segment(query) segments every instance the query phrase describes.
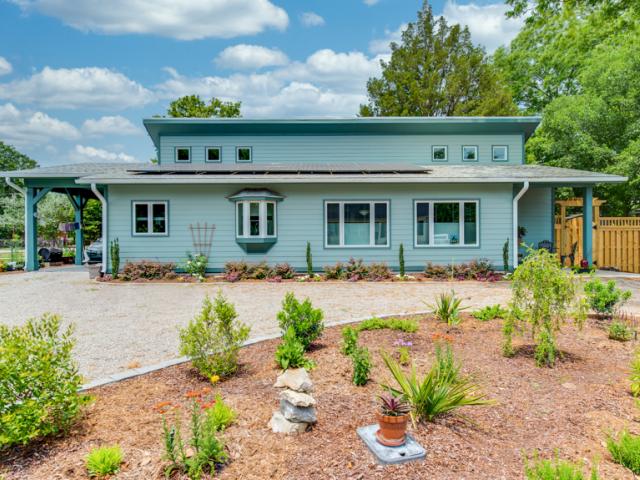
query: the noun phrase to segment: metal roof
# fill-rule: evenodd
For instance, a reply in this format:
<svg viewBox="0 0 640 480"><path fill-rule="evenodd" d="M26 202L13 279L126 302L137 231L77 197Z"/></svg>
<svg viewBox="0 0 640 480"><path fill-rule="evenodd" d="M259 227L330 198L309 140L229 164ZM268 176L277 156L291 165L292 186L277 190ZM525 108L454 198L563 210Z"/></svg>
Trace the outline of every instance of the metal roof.
<svg viewBox="0 0 640 480"><path fill-rule="evenodd" d="M144 119L143 124L158 149L161 136L202 135L216 136L221 135L231 136L236 135L402 135L447 134L522 134L526 139L531 136L541 121L541 116L519 116L515 117L360 117L264 119L238 118L173 118L157 117Z"/></svg>
<svg viewBox="0 0 640 480"><path fill-rule="evenodd" d="M134 168L138 165L141 169L145 164L139 163L77 163L73 164L69 164L40 167L32 169L7 171L0 171L0 177L25 178L77 178L89 175L110 174L125 172L129 168Z"/></svg>

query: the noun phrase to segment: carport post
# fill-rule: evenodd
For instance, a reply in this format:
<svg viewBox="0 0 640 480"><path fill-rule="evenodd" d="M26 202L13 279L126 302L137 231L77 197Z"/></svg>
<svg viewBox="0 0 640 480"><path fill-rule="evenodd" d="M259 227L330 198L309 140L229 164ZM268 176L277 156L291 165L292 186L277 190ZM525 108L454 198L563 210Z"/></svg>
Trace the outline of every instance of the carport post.
<svg viewBox="0 0 640 480"><path fill-rule="evenodd" d="M79 195L75 196L74 205L74 209L75 215L74 222L79 225L75 230L75 265L82 265L83 261L83 232L82 228L83 216L83 197Z"/></svg>
<svg viewBox="0 0 640 480"><path fill-rule="evenodd" d="M583 198L583 258L587 261L589 266L591 266L593 262L593 243L592 239L593 235L593 187L591 186L584 187Z"/></svg>
<svg viewBox="0 0 640 480"><path fill-rule="evenodd" d="M37 252L37 225L36 216L37 212L36 193L35 188L31 187L26 187L25 204L25 209L26 213L25 218L25 270L30 271L34 271L39 269L39 264Z"/></svg>

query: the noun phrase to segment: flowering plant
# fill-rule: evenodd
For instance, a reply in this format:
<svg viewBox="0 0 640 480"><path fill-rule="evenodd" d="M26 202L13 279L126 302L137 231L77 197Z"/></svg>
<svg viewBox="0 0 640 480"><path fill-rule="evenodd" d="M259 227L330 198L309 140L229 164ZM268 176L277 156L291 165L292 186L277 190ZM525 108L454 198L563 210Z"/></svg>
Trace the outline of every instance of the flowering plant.
<svg viewBox="0 0 640 480"><path fill-rule="evenodd" d="M208 259L206 255L200 254L194 256L193 254L189 253L187 256L187 261L185 267L185 271L190 275L196 278L200 282L204 281L205 278Z"/></svg>
<svg viewBox="0 0 640 480"><path fill-rule="evenodd" d="M399 338L392 344L398 348L398 353L399 361L401 365L407 365L411 362L410 350L413 345L411 341L406 340Z"/></svg>

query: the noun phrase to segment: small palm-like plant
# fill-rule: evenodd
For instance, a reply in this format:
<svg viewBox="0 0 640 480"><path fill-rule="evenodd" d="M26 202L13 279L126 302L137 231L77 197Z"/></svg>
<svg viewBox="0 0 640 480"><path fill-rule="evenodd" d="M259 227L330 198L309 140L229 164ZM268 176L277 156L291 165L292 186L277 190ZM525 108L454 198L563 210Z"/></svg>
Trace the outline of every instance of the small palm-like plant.
<svg viewBox="0 0 640 480"><path fill-rule="evenodd" d="M381 404L380 406L382 415L389 416L400 416L408 414L411 410L409 403L402 397L398 397L388 393L389 394L384 394L379 397Z"/></svg>
<svg viewBox="0 0 640 480"><path fill-rule="evenodd" d="M105 476L117 473L123 460L123 454L122 449L117 445L92 449L86 458L86 467L88 472L91 477L98 476Z"/></svg>
<svg viewBox="0 0 640 480"><path fill-rule="evenodd" d="M460 312L469 307L461 307L462 299L456 297L455 290L450 292L441 292L436 299L436 304L428 305L431 309L431 312L437 320L447 323L449 325L458 325L461 321L459 314Z"/></svg>

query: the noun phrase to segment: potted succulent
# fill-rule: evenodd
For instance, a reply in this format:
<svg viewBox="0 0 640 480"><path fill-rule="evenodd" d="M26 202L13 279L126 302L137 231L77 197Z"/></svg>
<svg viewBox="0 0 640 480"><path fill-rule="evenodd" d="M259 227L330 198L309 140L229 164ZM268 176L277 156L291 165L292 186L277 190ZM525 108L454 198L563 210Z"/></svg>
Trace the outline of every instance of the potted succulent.
<svg viewBox="0 0 640 480"><path fill-rule="evenodd" d="M402 446L405 442L405 436L409 417L410 407L406 400L402 397L397 397L389 393L380 396L380 408L376 413L379 429L376 433L377 440L382 445L391 447Z"/></svg>

